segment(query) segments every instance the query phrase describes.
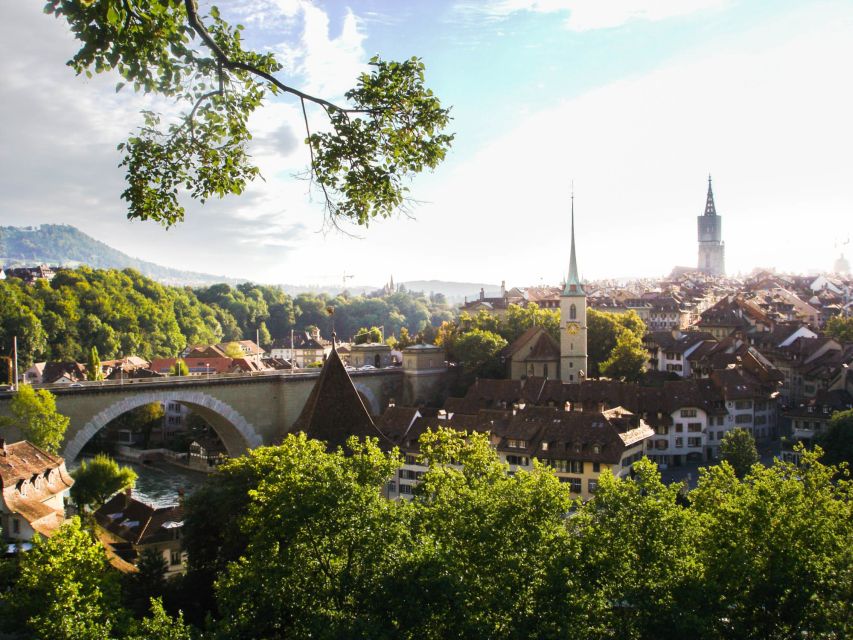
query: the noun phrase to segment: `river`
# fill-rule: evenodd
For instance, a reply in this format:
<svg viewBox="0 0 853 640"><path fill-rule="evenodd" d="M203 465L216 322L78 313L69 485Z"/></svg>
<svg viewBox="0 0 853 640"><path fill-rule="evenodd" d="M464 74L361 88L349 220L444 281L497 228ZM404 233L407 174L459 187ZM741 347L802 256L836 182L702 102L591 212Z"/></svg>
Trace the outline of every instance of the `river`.
<svg viewBox="0 0 853 640"><path fill-rule="evenodd" d="M159 507L177 504L179 497L179 493L182 489L186 495L190 495L206 481L206 474L189 471L162 463L157 466L136 464L131 462L119 461L121 465L130 467L136 472L138 477L132 495L139 501ZM80 464L76 460L71 466L69 470L76 469Z"/></svg>

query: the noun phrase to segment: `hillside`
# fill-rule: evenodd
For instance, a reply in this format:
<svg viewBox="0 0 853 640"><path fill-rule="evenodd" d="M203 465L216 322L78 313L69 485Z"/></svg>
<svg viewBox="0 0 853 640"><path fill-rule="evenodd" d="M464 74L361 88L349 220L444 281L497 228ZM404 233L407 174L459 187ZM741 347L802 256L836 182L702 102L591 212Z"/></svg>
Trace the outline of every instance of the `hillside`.
<svg viewBox="0 0 853 640"><path fill-rule="evenodd" d="M0 227L0 266L28 266L40 264L75 266L84 264L93 268L112 269L132 268L149 277L165 284L184 285L194 285L224 282L235 283L241 281L231 278L169 268L129 256L93 238L70 225L56 225L46 224L36 227Z"/></svg>

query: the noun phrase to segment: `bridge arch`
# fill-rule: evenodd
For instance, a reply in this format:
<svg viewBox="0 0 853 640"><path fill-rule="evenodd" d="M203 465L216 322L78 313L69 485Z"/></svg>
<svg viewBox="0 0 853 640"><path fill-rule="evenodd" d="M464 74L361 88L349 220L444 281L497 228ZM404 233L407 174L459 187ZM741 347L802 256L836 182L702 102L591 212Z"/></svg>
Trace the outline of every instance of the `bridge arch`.
<svg viewBox="0 0 853 640"><path fill-rule="evenodd" d="M124 397L112 404L94 416L76 432L74 436L67 441L62 455L68 464L75 459L88 441L114 419L129 411L147 404L173 401L186 405L207 421L221 439L229 456L239 456L248 449L263 445L263 439L246 419L231 406L214 397L202 392L180 391L151 391Z"/></svg>
<svg viewBox="0 0 853 640"><path fill-rule="evenodd" d="M381 407L375 393L367 386L354 381L354 385L357 391L364 401L367 406L368 411L375 416L381 414Z"/></svg>

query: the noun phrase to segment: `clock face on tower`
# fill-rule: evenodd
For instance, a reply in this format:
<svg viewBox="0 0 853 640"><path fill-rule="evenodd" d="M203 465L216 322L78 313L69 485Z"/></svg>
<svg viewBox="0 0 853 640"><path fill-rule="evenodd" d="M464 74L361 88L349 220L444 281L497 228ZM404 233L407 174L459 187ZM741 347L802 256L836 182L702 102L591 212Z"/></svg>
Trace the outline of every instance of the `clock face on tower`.
<svg viewBox="0 0 853 640"><path fill-rule="evenodd" d="M566 330L568 334L573 335L577 334L580 329L579 323L574 322L567 322L566 326Z"/></svg>

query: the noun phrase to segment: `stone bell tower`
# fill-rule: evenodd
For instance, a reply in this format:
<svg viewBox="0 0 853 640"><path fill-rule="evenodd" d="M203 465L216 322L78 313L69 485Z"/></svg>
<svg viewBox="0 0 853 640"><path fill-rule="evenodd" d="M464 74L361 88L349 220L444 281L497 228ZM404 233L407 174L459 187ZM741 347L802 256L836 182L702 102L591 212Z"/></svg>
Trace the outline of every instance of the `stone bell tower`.
<svg viewBox="0 0 853 640"><path fill-rule="evenodd" d="M725 276L724 259L724 244L721 239L721 218L716 212L710 174L708 180L708 190L704 214L698 217L698 270L706 274L714 276Z"/></svg>
<svg viewBox="0 0 853 640"><path fill-rule="evenodd" d="M574 223L574 195L572 192L571 201L571 247L569 273L560 300L560 378L563 382L574 383L580 382L587 376L587 298L578 275L575 246Z"/></svg>

